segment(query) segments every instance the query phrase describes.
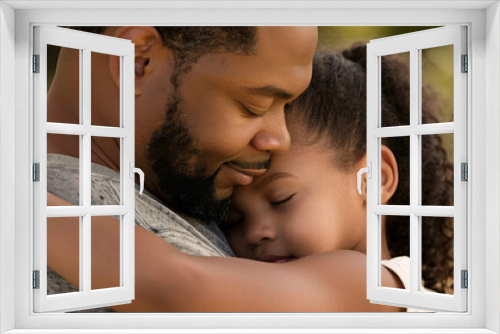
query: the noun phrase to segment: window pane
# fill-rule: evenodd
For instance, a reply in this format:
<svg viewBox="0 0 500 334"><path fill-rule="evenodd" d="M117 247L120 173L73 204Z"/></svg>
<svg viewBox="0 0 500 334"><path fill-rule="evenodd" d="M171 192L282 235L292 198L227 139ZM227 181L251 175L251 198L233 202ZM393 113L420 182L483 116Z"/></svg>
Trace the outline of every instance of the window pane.
<svg viewBox="0 0 500 334"><path fill-rule="evenodd" d="M92 269L91 290L115 287L121 286L120 279L120 257L121 241L120 237L121 233L121 216L91 216L91 243L92 253L91 257ZM104 261L112 271L111 275L109 275L103 280L97 281L97 275L94 275L98 272L99 264ZM98 252L98 247L99 243L105 243L110 251L104 254Z"/></svg>
<svg viewBox="0 0 500 334"><path fill-rule="evenodd" d="M47 98L47 122L65 123L72 124L80 124L80 50L69 48L50 45L47 45L47 93L50 91L51 98ZM64 62L64 72L57 72L56 69L58 62ZM60 77L62 79L55 79Z"/></svg>
<svg viewBox="0 0 500 334"><path fill-rule="evenodd" d="M92 103L91 125L100 126L120 127L120 82L121 76L120 57L96 52L91 52L91 62L92 66L91 77L91 99L94 100L106 101L106 110L101 110L94 107L101 104ZM98 68L109 68L111 71L102 72ZM94 66L94 64L102 64L102 67Z"/></svg>
<svg viewBox="0 0 500 334"><path fill-rule="evenodd" d="M405 283L403 277L410 277L410 264L409 260L410 244L410 216L382 216L381 234L382 238L380 254L381 254L382 266L388 269L394 276L398 280L404 285ZM381 286L387 286L382 280ZM404 286L409 290L409 287Z"/></svg>
<svg viewBox="0 0 500 334"><path fill-rule="evenodd" d="M398 54L385 56L381 57L382 64L381 75L381 104L382 112L381 119L382 127L398 126L410 124L410 73L409 69L410 59L410 51Z"/></svg>
<svg viewBox="0 0 500 334"><path fill-rule="evenodd" d="M406 136L402 137L382 138L381 155L381 176L380 180L381 184L381 190L385 188L390 188L391 184L385 182L396 182L394 178L396 172L397 174L397 187L392 196L386 194L382 191L380 193L380 202L383 206L384 204L395 205L410 205L410 136ZM391 162L391 156L394 156L397 166L397 171L393 170ZM387 177L392 175L394 177Z"/></svg>
<svg viewBox="0 0 500 334"><path fill-rule="evenodd" d="M421 177L422 205L443 206L454 206L454 189L453 185L454 175L453 151L454 147L454 134L425 135L421 137L422 152L421 157Z"/></svg>
<svg viewBox="0 0 500 334"><path fill-rule="evenodd" d="M92 173L91 177L92 183L91 189L92 195L92 205L120 205L121 201L120 190L120 160L121 138L100 137L94 136L91 139L92 163Z"/></svg>
<svg viewBox="0 0 500 334"><path fill-rule="evenodd" d="M47 295L66 293L80 291L67 281L79 282L80 268L80 217L59 217L55 218L47 218ZM56 270L49 268L57 256L58 262L63 264L65 268L70 268L71 274L63 279L57 274ZM65 250L63 254L55 252L61 248L52 247L56 244L62 244ZM66 234L72 236L69 238L59 238L60 231L69 232Z"/></svg>
<svg viewBox="0 0 500 334"><path fill-rule="evenodd" d="M431 292L435 292L449 294L453 294L454 285L453 279L454 257L453 241L454 231L454 219L450 217L421 217L422 249L422 274L422 283L425 288L424 291Z"/></svg>
<svg viewBox="0 0 500 334"><path fill-rule="evenodd" d="M74 152L77 157L73 157L51 153L47 153L47 191L68 202L68 205L80 205L80 169L79 160L80 136L74 135L47 134L47 142L48 152L58 152L53 148L58 147L66 152Z"/></svg>
<svg viewBox="0 0 500 334"><path fill-rule="evenodd" d="M439 47L426 49L421 49L422 61L421 59L422 71L422 124L444 122L454 122L454 74L453 70L454 58L454 49L453 45Z"/></svg>

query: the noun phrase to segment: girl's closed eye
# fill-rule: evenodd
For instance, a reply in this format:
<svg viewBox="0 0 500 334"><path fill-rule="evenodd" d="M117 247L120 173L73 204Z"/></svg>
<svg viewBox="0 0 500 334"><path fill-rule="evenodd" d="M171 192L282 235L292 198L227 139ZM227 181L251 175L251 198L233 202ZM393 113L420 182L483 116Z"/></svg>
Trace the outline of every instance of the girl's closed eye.
<svg viewBox="0 0 500 334"><path fill-rule="evenodd" d="M281 199L273 200L270 201L270 203L271 205L276 207L281 206L286 203L293 199L296 194L297 193L293 193L293 194L285 196L281 196ZM279 196L278 198L280 198Z"/></svg>

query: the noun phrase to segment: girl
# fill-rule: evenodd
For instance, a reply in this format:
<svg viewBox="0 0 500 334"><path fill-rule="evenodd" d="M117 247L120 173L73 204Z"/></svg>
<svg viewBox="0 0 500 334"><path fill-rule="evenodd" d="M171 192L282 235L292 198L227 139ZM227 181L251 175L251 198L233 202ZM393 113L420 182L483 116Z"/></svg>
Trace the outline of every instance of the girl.
<svg viewBox="0 0 500 334"><path fill-rule="evenodd" d="M290 151L283 155L274 155L270 170L247 187L240 187L234 192L231 212L223 230L236 256L262 261L283 263L312 254L338 250L354 250L366 254L366 193L360 198L352 190L356 185L356 172L366 164L365 62L366 46L357 46L341 54L330 52L316 54L314 61L313 78L309 88L293 104L287 115L287 126L291 134L292 144ZM423 275L425 286L439 292L453 293L452 223L449 218L423 218ZM449 163L440 136L423 136L422 172L423 176L423 205L452 205L453 198L452 167ZM384 204L409 205L409 138L385 138L381 151L382 163L382 200ZM383 99L382 126L409 125L409 93L407 67L394 59L384 60L382 81ZM383 261L384 265L398 272L409 286L409 217L387 216L382 221L382 260L405 255L395 261ZM439 109L429 99L430 88L426 86L423 94L422 120L423 124L438 122Z"/></svg>
<svg viewBox="0 0 500 334"><path fill-rule="evenodd" d="M366 192L361 196L357 193L356 172L366 165L365 149L366 137L366 97L365 46L358 46L341 54L330 52L316 55L311 86L290 108L287 119L293 146L287 154L273 156L271 167L265 175L256 178L251 186L239 189L233 194L234 203L227 222L222 227L236 254L243 258L198 257L182 253L153 234L136 226L136 298L131 304L112 307L117 311L133 312L382 312L406 311L402 308L372 304L366 298ZM382 175L381 195L383 204L403 204L408 202L408 170L403 168L408 157L408 147L390 139L381 147ZM433 174L422 182L429 195L424 196L424 204L449 205L452 192L448 164L439 137L427 136L424 146L429 154L422 154L424 174ZM449 280L451 267L446 256L438 259L434 253L448 254L450 241L446 223L430 224L424 236L424 249L430 249L432 257L424 256L424 278L428 286L442 293L451 286ZM385 126L403 124L409 116L409 90L405 89L404 66L394 60L384 60L383 97L383 118ZM112 260L119 248L107 238L117 226L111 218L101 217L101 221L93 226L92 245L100 260L92 262L92 286L115 286L109 281L118 263ZM383 239L382 259L409 254L408 245L401 242L408 233L408 229L392 217L385 217L382 227L388 237ZM64 255L55 252L48 264L77 287L78 281L78 264L63 263ZM382 286L404 288L403 274L386 262L382 269ZM433 109L423 105L423 122L435 120ZM48 196L53 205L62 205L55 196ZM58 228L53 228L53 241L57 239ZM425 173L425 168L432 168L433 173Z"/></svg>

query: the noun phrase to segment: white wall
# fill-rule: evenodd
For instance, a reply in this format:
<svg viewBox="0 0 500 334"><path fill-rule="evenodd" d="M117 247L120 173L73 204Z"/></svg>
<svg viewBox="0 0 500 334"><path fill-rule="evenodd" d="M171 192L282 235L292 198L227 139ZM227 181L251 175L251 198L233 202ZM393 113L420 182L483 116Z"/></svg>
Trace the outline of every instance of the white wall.
<svg viewBox="0 0 500 334"><path fill-rule="evenodd" d="M0 165L0 202L2 206L0 210L0 259L3 268L7 268L6 273L0 274L0 308L2 312L0 316L0 334L14 328L14 303L15 299L14 288L14 241L14 209L14 192L15 186L14 182L15 162L14 145L5 145L11 142L14 137L15 120L14 105L15 86L13 81L15 77L14 73L15 41L15 10L4 3L0 3L0 39L2 47L0 51L0 145Z"/></svg>
<svg viewBox="0 0 500 334"><path fill-rule="evenodd" d="M52 10L40 11L18 10L16 15L18 44L16 48L17 70L13 72L14 56L13 32L14 20L14 11L3 3L0 7L0 38L2 42L0 75L0 142L4 143L0 156L0 175L1 180L0 199L6 201L0 212L0 260L10 274L15 268L24 281L17 285L17 305L13 305L13 276L2 272L0 283L0 333L13 327L13 306L18 307L16 325L20 328L30 328L56 326L63 329L77 326L99 328L112 328L109 318L86 315L77 319L62 319L56 324L57 315L41 318L29 317L27 313L29 297L32 292L27 286L31 269L27 261L28 227L30 223L28 211L29 201L26 195L29 189L29 141L26 135L29 131L29 102L25 93L29 91L29 35L28 22L85 22L100 23L105 22L150 23L179 22L215 23L241 19L241 15L229 15L223 10L208 13L198 10L170 10L150 12L136 10L119 13L115 10L93 12L88 10L56 11ZM494 282L495 286L485 294L476 292L472 296L472 308L475 312L472 327L484 328L484 311L488 314L488 327L498 333L499 272L498 267L500 253L498 244L500 213L499 205L500 193L500 161L499 108L500 102L499 77L499 10L496 4L488 10L488 20L484 20L484 10L452 11L433 10L392 11L374 10L357 12L336 10L311 11L269 10L265 12L248 10L244 14L256 23L278 22L284 24L288 22L322 22L326 25L332 22L339 24L354 22L368 22L374 24L382 22L407 22L417 20L422 22L473 23L474 52L472 63L482 64L473 70L475 78L472 82L479 91L486 91L483 78L488 74L487 93L478 94L473 102L474 110L473 134L477 136L473 149L475 159L469 175L473 175L475 187L471 197L474 201L472 223L481 227L471 238L475 240L473 256L475 260L473 266L481 272L481 277L474 276L474 269L469 277L485 282ZM226 317L217 315L193 317L181 315L168 315L168 324L173 327L194 326L201 328L229 328L262 326L257 317ZM325 328L337 326L354 326L365 329L371 325L382 328L398 326L383 315L364 320L371 321L369 326L358 318L340 315L339 317L321 316L310 319L311 324ZM19 246L16 252L16 269L10 251L14 249L12 239L7 240L6 236L13 236L14 214L11 210L14 185L14 156L18 159L16 183L17 190L16 237ZM281 328L287 324L303 327L305 322L303 317L294 315L281 317L277 316L273 326ZM120 323L121 328L135 328L139 321L137 317L116 315L112 324ZM494 258L496 269L490 269L487 275L482 275L484 266L484 235L487 235L487 255ZM485 69L483 48L485 27L491 35L487 47L495 49L486 56L489 66ZM445 322L455 328L471 324L466 317L457 318L453 316ZM165 328L165 318L151 316L146 320L152 327ZM16 137L16 146L21 148L16 155L5 146L12 141ZM411 315L401 314L399 321L416 320ZM15 123L13 101L14 89L17 93ZM486 232L483 227L486 220L493 222ZM491 140L485 141L485 129L491 136ZM433 321L422 323L419 327L428 327ZM12 81L17 73L16 90ZM52 2L61 6L70 2ZM485 201L485 189L490 197ZM485 216L485 202L489 210ZM485 172L490 173L486 182ZM14 125L18 128L14 134ZM89 1L94 4L102 2ZM487 298L485 305L484 294Z"/></svg>
<svg viewBox="0 0 500 334"><path fill-rule="evenodd" d="M494 223L486 225L486 256L489 261L500 262L500 249L497 238L500 234L500 174L499 170L500 164L500 133L499 129L500 121L500 88L498 78L500 78L500 26L499 22L500 10L500 3L496 3L487 8L486 19L486 67L488 72L493 74L486 77L486 135L487 141L485 145L485 174L488 180L485 185L486 197L486 218ZM500 332L500 325L498 321L498 315L500 311L498 307L498 301L500 297L500 274L497 266L486 266L486 302L486 328L496 332Z"/></svg>

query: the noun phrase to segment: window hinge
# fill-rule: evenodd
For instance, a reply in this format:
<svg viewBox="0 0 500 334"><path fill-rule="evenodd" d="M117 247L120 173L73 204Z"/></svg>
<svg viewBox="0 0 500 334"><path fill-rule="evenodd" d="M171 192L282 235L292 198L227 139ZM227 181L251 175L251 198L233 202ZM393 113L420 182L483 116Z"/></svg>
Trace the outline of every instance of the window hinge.
<svg viewBox="0 0 500 334"><path fill-rule="evenodd" d="M461 181L468 181L468 164L466 163L461 163Z"/></svg>
<svg viewBox="0 0 500 334"><path fill-rule="evenodd" d="M461 288L463 289L467 289L468 287L468 271L466 270L461 270Z"/></svg>
<svg viewBox="0 0 500 334"><path fill-rule="evenodd" d="M34 270L33 273L33 289L40 289L40 271L38 270Z"/></svg>
<svg viewBox="0 0 500 334"><path fill-rule="evenodd" d="M461 73L468 73L468 56L466 55L461 55Z"/></svg>
<svg viewBox="0 0 500 334"><path fill-rule="evenodd" d="M34 54L33 57L33 73L40 73L40 55L38 54Z"/></svg>
<svg viewBox="0 0 500 334"><path fill-rule="evenodd" d="M38 182L40 181L40 164L38 163L34 163L33 166L33 181Z"/></svg>

